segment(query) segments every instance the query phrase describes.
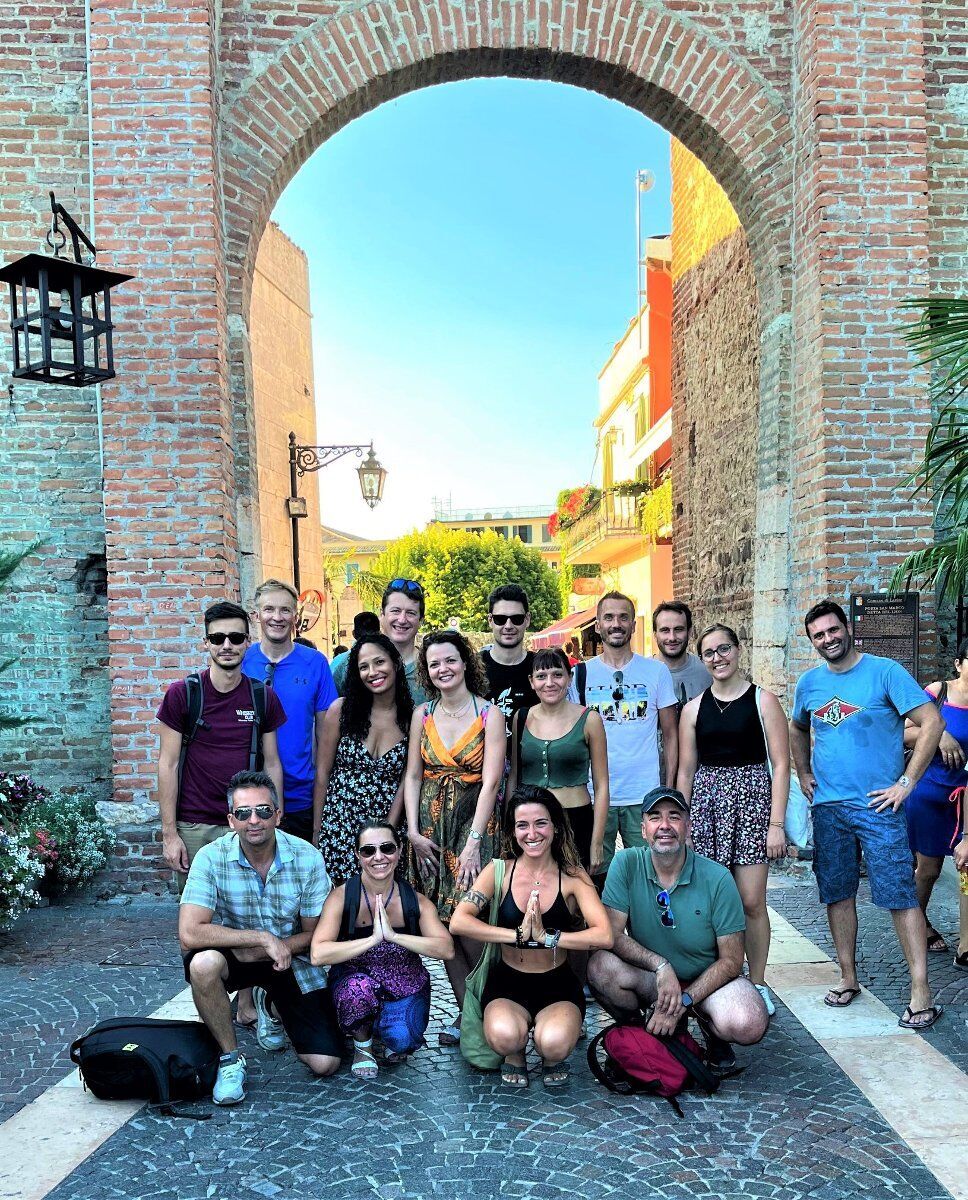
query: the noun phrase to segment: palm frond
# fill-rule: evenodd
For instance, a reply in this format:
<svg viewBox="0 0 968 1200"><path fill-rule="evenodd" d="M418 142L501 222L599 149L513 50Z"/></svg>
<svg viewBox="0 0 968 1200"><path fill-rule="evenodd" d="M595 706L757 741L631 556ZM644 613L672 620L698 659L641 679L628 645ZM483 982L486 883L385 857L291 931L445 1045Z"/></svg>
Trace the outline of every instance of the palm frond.
<svg viewBox="0 0 968 1200"><path fill-rule="evenodd" d="M0 551L0 590L2 590L10 578L23 561L42 545L42 540L35 540L22 549L13 551Z"/></svg>
<svg viewBox="0 0 968 1200"><path fill-rule="evenodd" d="M895 570L890 581L889 590L894 593L910 590L912 582L935 590L940 600L956 603L968 585L968 527L963 526L960 531L934 544L907 556Z"/></svg>

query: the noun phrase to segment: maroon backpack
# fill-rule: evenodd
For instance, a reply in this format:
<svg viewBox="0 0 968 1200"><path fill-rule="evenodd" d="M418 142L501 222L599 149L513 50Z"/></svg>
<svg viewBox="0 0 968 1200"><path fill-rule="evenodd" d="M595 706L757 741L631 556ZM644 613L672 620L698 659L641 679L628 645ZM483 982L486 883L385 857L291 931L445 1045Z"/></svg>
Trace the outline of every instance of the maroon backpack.
<svg viewBox="0 0 968 1200"><path fill-rule="evenodd" d="M684 1114L675 1098L689 1086L696 1086L707 1094L713 1094L719 1087L719 1079L709 1071L703 1061L701 1048L684 1025L671 1036L656 1036L645 1030L643 1022L628 1024L613 1024L595 1036L587 1048L588 1065L599 1082L611 1090L621 1094L652 1094L666 1099L681 1119ZM603 1051L604 1061L599 1058L599 1048Z"/></svg>

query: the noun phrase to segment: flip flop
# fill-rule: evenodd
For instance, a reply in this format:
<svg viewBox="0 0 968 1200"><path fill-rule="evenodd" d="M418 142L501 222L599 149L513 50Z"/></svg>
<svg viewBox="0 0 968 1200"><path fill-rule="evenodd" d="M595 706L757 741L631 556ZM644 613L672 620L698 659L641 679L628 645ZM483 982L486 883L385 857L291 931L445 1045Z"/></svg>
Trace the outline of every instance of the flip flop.
<svg viewBox="0 0 968 1200"><path fill-rule="evenodd" d="M845 988L835 989L831 988L825 996L823 1001L826 1006L837 1009L848 1007L861 993L861 988ZM844 1000L831 1000L830 996L843 997L849 997Z"/></svg>
<svg viewBox="0 0 968 1200"><path fill-rule="evenodd" d="M953 965L957 968L963 970L968 970L968 950L965 953L956 955L953 959Z"/></svg>
<svg viewBox="0 0 968 1200"><path fill-rule="evenodd" d="M927 936L927 951L930 953L948 953L951 949L941 933L932 929Z"/></svg>
<svg viewBox="0 0 968 1200"><path fill-rule="evenodd" d="M898 1025L902 1028L918 1031L922 1031L932 1027L945 1011L941 1005L933 1005L923 1010L912 1011L909 1005L905 1010L904 1015L898 1020ZM930 1013L929 1019L919 1023L914 1019Z"/></svg>
<svg viewBox="0 0 968 1200"><path fill-rule="evenodd" d="M556 1063L542 1063L542 1080L545 1088L551 1090L562 1088L567 1085L570 1077L570 1068L567 1060Z"/></svg>
<svg viewBox="0 0 968 1200"><path fill-rule="evenodd" d="M456 1046L460 1044L460 1026L456 1024L450 1024L441 1028L439 1035L439 1046Z"/></svg>
<svg viewBox="0 0 968 1200"><path fill-rule="evenodd" d="M500 1072L502 1083L512 1089L523 1089L528 1087L529 1082L526 1064L515 1064L504 1060L501 1065Z"/></svg>

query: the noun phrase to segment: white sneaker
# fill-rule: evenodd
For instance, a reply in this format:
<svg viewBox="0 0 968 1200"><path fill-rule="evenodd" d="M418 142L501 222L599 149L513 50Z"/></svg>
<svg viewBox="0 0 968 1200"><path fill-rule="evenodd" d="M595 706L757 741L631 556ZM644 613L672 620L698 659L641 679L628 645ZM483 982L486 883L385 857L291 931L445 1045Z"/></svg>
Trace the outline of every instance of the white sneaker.
<svg viewBox="0 0 968 1200"><path fill-rule="evenodd" d="M234 1056L225 1055L221 1057L212 1096L213 1102L221 1106L228 1106L240 1103L245 1097L246 1060L241 1053L235 1051L234 1060L229 1062L225 1060Z"/></svg>
<svg viewBox="0 0 968 1200"><path fill-rule="evenodd" d="M769 1017L775 1015L776 1010L768 986L764 985L754 985L764 1002Z"/></svg>
<svg viewBox="0 0 968 1200"><path fill-rule="evenodd" d="M256 1025L256 1034L258 1043L261 1048L271 1052L284 1050L287 1043L285 1031L281 1021L271 1015L266 991L262 988L256 987L253 991L253 1001L257 1016Z"/></svg>

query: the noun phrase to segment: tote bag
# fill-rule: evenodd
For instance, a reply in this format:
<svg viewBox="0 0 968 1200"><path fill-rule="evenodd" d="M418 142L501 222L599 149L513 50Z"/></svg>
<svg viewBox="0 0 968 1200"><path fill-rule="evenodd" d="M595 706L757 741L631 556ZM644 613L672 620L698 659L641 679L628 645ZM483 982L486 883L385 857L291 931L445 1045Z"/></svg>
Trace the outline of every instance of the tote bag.
<svg viewBox="0 0 968 1200"><path fill-rule="evenodd" d="M503 1060L503 1056L494 1051L487 1042L483 1030L483 1015L481 999L490 968L501 954L501 946L497 943L486 943L478 962L467 978L462 1013L460 1040L460 1050L466 1061L481 1070L498 1070ZM502 858L495 858L494 895L490 907L489 924L496 925L503 886L505 864Z"/></svg>

